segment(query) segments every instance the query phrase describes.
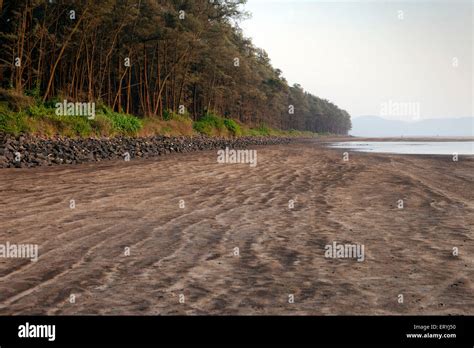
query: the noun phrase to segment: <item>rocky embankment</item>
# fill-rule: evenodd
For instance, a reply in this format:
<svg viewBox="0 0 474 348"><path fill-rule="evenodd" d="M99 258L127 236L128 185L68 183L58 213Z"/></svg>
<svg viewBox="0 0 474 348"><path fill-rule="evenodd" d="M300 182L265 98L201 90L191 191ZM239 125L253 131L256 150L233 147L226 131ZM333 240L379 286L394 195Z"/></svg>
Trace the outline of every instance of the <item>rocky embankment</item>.
<svg viewBox="0 0 474 348"><path fill-rule="evenodd" d="M172 137L158 136L138 138L121 137L97 139L93 138L80 138L76 139L59 137L48 139L27 135L16 136L5 134L0 134L0 168L18 168L70 164L119 159L148 158L173 153L189 152L205 150L222 149L226 147L233 148L246 148L257 145L268 145L289 143L292 139L280 137L243 137L231 139L211 138L202 136L192 137Z"/></svg>

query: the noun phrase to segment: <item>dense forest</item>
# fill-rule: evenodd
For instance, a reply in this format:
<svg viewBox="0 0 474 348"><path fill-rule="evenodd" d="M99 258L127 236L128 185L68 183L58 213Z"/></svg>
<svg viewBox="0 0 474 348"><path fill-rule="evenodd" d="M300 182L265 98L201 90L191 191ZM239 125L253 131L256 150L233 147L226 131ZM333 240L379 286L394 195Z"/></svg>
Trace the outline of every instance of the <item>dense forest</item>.
<svg viewBox="0 0 474 348"><path fill-rule="evenodd" d="M116 111L143 116L162 118L165 112L185 112L195 121L209 111L252 125L264 124L275 128L346 134L351 127L350 115L330 102L305 92L300 85L289 86L281 71L273 67L265 51L256 47L243 34L237 23L246 16L243 5L246 0L87 0L0 0L1 15L0 24L0 87L13 89L20 93L35 93L45 101L55 98L77 101L101 101Z"/></svg>

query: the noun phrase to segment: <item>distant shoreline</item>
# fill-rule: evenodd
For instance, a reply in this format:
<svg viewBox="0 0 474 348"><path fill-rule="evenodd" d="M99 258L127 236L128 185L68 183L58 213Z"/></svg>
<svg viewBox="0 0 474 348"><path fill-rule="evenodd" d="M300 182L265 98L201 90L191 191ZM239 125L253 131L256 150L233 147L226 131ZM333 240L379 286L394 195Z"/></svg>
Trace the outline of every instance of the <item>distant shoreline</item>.
<svg viewBox="0 0 474 348"><path fill-rule="evenodd" d="M461 156L464 158L474 158L474 150L473 145L474 141L474 137L417 137L407 138L389 137L381 138L345 137L332 139L323 143L327 148L335 150L348 151L352 153L379 154L408 156L437 156L446 157ZM457 161L457 157L453 160Z"/></svg>
<svg viewBox="0 0 474 348"><path fill-rule="evenodd" d="M398 137L373 137L345 136L337 137L337 141L413 141L417 142L418 141L422 142L433 141L441 142L458 141L474 141L474 136L458 136L460 137L452 136L420 136Z"/></svg>

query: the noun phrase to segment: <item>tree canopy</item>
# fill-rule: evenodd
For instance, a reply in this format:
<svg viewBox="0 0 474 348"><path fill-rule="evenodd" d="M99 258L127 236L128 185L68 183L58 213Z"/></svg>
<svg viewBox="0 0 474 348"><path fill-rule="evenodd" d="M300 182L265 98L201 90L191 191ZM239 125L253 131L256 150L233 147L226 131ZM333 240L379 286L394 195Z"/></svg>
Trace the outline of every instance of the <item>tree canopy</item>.
<svg viewBox="0 0 474 348"><path fill-rule="evenodd" d="M239 29L238 22L245 14L243 7L245 0L89 0L4 0L0 1L1 15L0 48L0 76L2 88L14 88L19 92L32 91L46 100L62 98L74 101L101 101L117 111L152 117L163 117L164 112L184 109L196 121L209 110L251 125L263 124L282 129L292 129L347 134L351 127L350 115L334 104L304 91L299 85L289 86L281 71L273 67L266 52L252 43Z"/></svg>

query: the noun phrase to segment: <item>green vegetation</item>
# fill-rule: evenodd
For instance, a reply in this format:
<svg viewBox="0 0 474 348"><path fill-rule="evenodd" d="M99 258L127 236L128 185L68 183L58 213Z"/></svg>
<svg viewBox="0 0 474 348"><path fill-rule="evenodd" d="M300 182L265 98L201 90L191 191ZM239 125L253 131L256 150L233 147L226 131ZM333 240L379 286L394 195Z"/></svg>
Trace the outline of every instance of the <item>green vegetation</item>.
<svg viewBox="0 0 474 348"><path fill-rule="evenodd" d="M237 122L232 119L224 119L224 125L228 131L229 132L234 136L238 136L242 135L242 130L240 126Z"/></svg>
<svg viewBox="0 0 474 348"><path fill-rule="evenodd" d="M231 119L225 118L220 117L213 113L206 113L201 119L194 123L193 128L198 132L210 136L221 136L225 137L232 136L238 136L242 135L242 130L239 124L235 121Z"/></svg>
<svg viewBox="0 0 474 348"><path fill-rule="evenodd" d="M98 124L106 123L110 122L109 126L113 133L125 135L136 135L143 126L143 122L135 116L117 112L115 112L106 106L102 106L98 108L99 113L95 115L99 120Z"/></svg>
<svg viewBox="0 0 474 348"><path fill-rule="evenodd" d="M237 23L246 15L244 6L245 0L142 1L104 0L34 1L0 0L0 88L8 92L0 92L0 102L4 102L2 107L1 126L9 132L21 131L83 135L144 134L178 134L189 135L195 132L211 135L224 136L279 134L275 129L282 129L293 134L306 131L321 133L347 134L352 125L348 113L329 101L310 94L297 84L290 86L279 69L273 67L266 52L255 46L249 38L244 37ZM56 116L51 108L59 101L87 103L100 100L102 104L95 120Z"/></svg>
<svg viewBox="0 0 474 348"><path fill-rule="evenodd" d="M5 103L0 103L0 131L11 134L27 133L45 136L60 135L74 137L105 136L126 135L131 136L138 135L143 126L143 121L135 116L114 112L105 106L99 107L93 120L83 116L62 116L56 114L55 103L43 103L40 101L35 104L31 104L25 108L14 108L22 111L14 111Z"/></svg>
<svg viewBox="0 0 474 348"><path fill-rule="evenodd" d="M315 136L315 133L292 130L284 131L271 128L262 124L256 128L251 128L232 119L221 117L214 113L208 113L198 121L193 122L190 116L167 112L167 120L160 120L156 118L148 117L141 119L136 116L115 112L101 103L96 109L95 118L89 119L83 116L62 116L56 115L55 103L50 102L44 103L40 101L35 102L30 100L28 104L24 104L24 100L14 108L22 111L13 111L12 106L4 102L0 102L0 132L17 135L23 133L33 134L46 137L57 135L72 137L109 137L121 135L132 136L149 136L158 134L172 136L191 136L199 134L222 137L251 136ZM8 93L0 90L0 93Z"/></svg>

